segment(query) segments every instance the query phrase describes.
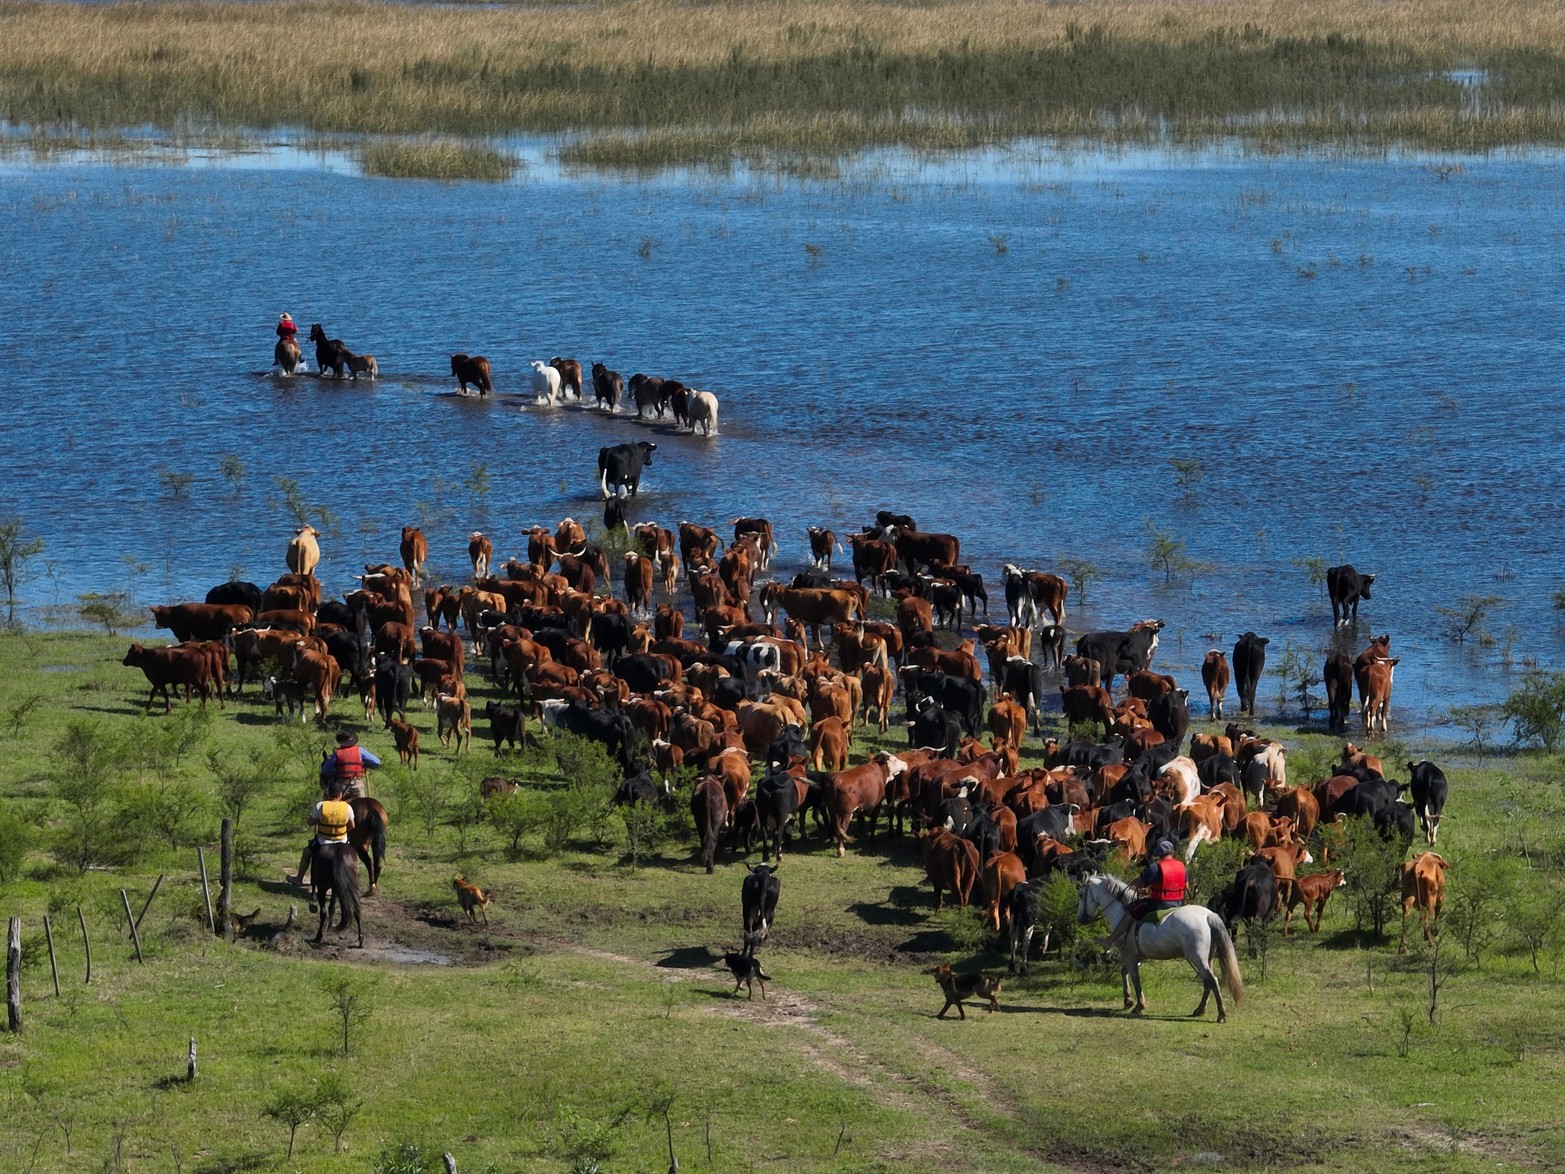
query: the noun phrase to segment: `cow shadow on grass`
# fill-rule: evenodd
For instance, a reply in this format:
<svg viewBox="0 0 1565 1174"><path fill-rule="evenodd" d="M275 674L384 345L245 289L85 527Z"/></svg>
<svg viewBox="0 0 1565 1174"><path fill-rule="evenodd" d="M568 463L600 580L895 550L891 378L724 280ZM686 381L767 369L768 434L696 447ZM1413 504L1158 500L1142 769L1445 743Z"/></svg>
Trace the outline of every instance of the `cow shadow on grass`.
<svg viewBox="0 0 1565 1174"><path fill-rule="evenodd" d="M868 925L910 926L919 924L926 920L927 914L924 908L928 901L916 886L895 886L889 892L886 899L880 902L859 901L848 906L846 910Z"/></svg>
<svg viewBox="0 0 1565 1174"><path fill-rule="evenodd" d="M139 716L146 712L158 717L167 716L162 711L155 708L149 712L140 704L125 704L116 706L102 705L80 705L71 707L81 712L96 713L125 716Z"/></svg>

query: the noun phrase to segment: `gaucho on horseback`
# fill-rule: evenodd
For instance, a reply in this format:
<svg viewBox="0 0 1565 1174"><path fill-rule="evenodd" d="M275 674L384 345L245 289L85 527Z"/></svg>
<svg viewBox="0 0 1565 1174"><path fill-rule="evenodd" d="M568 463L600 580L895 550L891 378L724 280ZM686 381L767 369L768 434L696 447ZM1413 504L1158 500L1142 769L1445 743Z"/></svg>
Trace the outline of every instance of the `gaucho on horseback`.
<svg viewBox="0 0 1565 1174"><path fill-rule="evenodd" d="M1160 912L1180 907L1185 900L1187 873L1185 865L1174 854L1174 844L1168 840L1161 840L1154 847L1149 864L1134 884L1145 895L1128 906L1129 916L1124 918L1109 937L1100 943L1104 949L1116 948L1134 925L1149 917L1155 919Z"/></svg>
<svg viewBox="0 0 1565 1174"><path fill-rule="evenodd" d="M345 795L346 784L343 780L334 778L327 785L327 797L314 806L312 813L316 834L307 844L303 853L297 875L285 878L290 884L309 888L312 864L319 846L329 844L348 845L348 833L355 823L353 811Z"/></svg>
<svg viewBox="0 0 1565 1174"><path fill-rule="evenodd" d="M320 770L320 777L323 788L328 787L334 780L344 784L344 796L349 799L360 798L365 795L365 768L377 768L382 765L381 760L372 753L359 746L357 734L351 731L339 731L336 737L338 748L324 757Z"/></svg>

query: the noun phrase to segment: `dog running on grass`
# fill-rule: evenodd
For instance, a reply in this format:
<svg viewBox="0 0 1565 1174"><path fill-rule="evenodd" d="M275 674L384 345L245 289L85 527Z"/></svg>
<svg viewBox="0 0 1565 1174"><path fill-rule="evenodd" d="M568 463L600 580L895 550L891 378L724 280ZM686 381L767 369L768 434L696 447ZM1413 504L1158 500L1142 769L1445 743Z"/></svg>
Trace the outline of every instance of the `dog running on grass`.
<svg viewBox="0 0 1565 1174"><path fill-rule="evenodd" d="M988 1010L992 1012L998 1009L997 996L1001 988L1001 978L985 973L957 975L948 964L943 964L932 972L947 1001L936 1017L943 1019L953 1004L958 1008L960 1018L965 1020L964 1000L972 998L988 999Z"/></svg>
<svg viewBox="0 0 1565 1174"><path fill-rule="evenodd" d="M775 981L762 970L759 958L751 954L729 952L724 954L724 961L736 979L734 994L743 986L747 989L749 999L753 1001L753 989L752 982L760 982L763 1001L767 1001L765 982Z"/></svg>
<svg viewBox="0 0 1565 1174"><path fill-rule="evenodd" d="M464 875L459 875L453 878L452 885L460 905L467 916L471 924L477 924L475 913L483 918L483 924L487 927L487 916L485 907L492 901L494 895L493 890L486 892L477 886L467 881Z"/></svg>

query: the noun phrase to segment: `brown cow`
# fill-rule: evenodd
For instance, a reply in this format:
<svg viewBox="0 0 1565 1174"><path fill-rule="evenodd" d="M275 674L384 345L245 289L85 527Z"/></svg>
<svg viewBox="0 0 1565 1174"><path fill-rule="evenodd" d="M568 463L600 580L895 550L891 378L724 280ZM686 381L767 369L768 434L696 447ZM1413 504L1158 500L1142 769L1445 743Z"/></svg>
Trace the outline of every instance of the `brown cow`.
<svg viewBox="0 0 1565 1174"><path fill-rule="evenodd" d="M1333 890L1345 886L1346 882L1342 870L1331 870L1296 878L1292 893L1288 901L1284 925L1284 935L1289 933L1294 909L1302 904L1306 926L1312 932L1318 932L1326 904ZM1314 914L1313 924L1311 918L1312 910Z"/></svg>
<svg viewBox="0 0 1565 1174"><path fill-rule="evenodd" d="M428 545L426 537L421 530L415 527L403 526L399 551L403 567L409 572L415 586L421 582L424 576L428 555Z"/></svg>
<svg viewBox="0 0 1565 1174"><path fill-rule="evenodd" d="M855 814L861 813L868 819L872 835L881 804L884 799L888 782L907 770L906 762L883 751L864 764L831 775L825 789L824 802L831 820L838 858L844 857L850 822Z"/></svg>
<svg viewBox="0 0 1565 1174"><path fill-rule="evenodd" d="M811 758L811 770L835 773L846 769L848 753L848 738L842 721L833 715L816 721L810 730L809 747Z"/></svg>
<svg viewBox="0 0 1565 1174"><path fill-rule="evenodd" d="M1406 919L1409 912L1415 907L1419 910L1426 942L1433 944L1432 928L1437 925L1443 902L1445 872L1451 866L1435 852L1425 852L1415 856L1403 865L1402 890L1403 896L1402 929L1399 945L1399 953L1405 951Z"/></svg>
<svg viewBox="0 0 1565 1174"><path fill-rule="evenodd" d="M471 708L466 698L442 692L436 697L437 715L437 735L443 747L449 748L454 735L458 754L465 748L471 750Z"/></svg>
<svg viewBox="0 0 1565 1174"><path fill-rule="evenodd" d="M644 556L635 552L628 552L623 556L626 564L623 585L626 600L632 614L648 615L652 613L653 563Z"/></svg>
<svg viewBox="0 0 1565 1174"><path fill-rule="evenodd" d="M1297 864L1310 862L1312 858L1303 842L1296 840L1293 844L1268 847L1256 851L1249 862L1262 859L1269 865L1277 882L1278 891L1277 902L1278 911L1286 908L1286 903L1291 899L1294 889Z"/></svg>
<svg viewBox="0 0 1565 1174"><path fill-rule="evenodd" d="M404 765L410 765L412 770L418 770L420 733L417 728L394 717L389 725L399 757L399 761Z"/></svg>
<svg viewBox="0 0 1565 1174"><path fill-rule="evenodd" d="M862 583L865 578L870 579L872 588L879 594L884 595L886 591L886 576L895 569L897 561L896 549L892 542L874 539L868 535L860 533L849 536L848 541L851 549L854 566L855 582Z"/></svg>
<svg viewBox="0 0 1565 1174"><path fill-rule="evenodd" d="M493 542L478 530L470 533L468 547L469 556L472 563L475 582L489 576L493 553Z"/></svg>
<svg viewBox="0 0 1565 1174"><path fill-rule="evenodd" d="M1066 682L1071 687L1091 686L1096 687L1101 684L1101 666L1096 659L1076 655L1065 657L1062 666Z"/></svg>
<svg viewBox="0 0 1565 1174"><path fill-rule="evenodd" d="M1309 788L1301 785L1284 792L1278 798L1273 813L1276 818L1290 818L1299 838L1308 840L1319 821L1320 807L1315 795Z"/></svg>
<svg viewBox="0 0 1565 1174"><path fill-rule="evenodd" d="M1123 863L1146 855L1146 841L1150 826L1133 815L1113 822L1104 831L1104 835L1116 845L1114 853Z"/></svg>
<svg viewBox="0 0 1565 1174"><path fill-rule="evenodd" d="M1060 690L1064 713L1068 724L1073 725L1083 722L1096 722L1102 726L1104 735L1108 734L1113 724L1112 700L1108 691L1100 686L1062 686Z"/></svg>
<svg viewBox="0 0 1565 1174"><path fill-rule="evenodd" d="M969 901L972 888L979 875L980 867L977 849L972 843L943 828L930 828L919 834L927 874L934 889L936 911L943 909L943 892L949 890L956 896L960 905L965 907Z"/></svg>
<svg viewBox="0 0 1565 1174"><path fill-rule="evenodd" d="M165 701L165 713L171 712L170 685L182 686L187 690L199 690L203 708L208 698L215 694L211 657L205 650L181 646L166 648L147 648L138 642L131 645L121 664L140 668L150 685L146 709L150 711L153 699L161 692Z"/></svg>
<svg viewBox="0 0 1565 1174"><path fill-rule="evenodd" d="M865 715L867 720L869 708L876 710L878 731L885 734L889 729L891 708L895 689L896 680L890 669L870 664L862 670L863 694L866 706Z"/></svg>
<svg viewBox="0 0 1565 1174"><path fill-rule="evenodd" d="M936 562L952 565L960 563L960 540L951 534L927 532L919 532L910 528L901 530L895 535L894 544L899 559L903 562L908 574L912 575L919 565L927 565Z"/></svg>
<svg viewBox="0 0 1565 1174"><path fill-rule="evenodd" d="M1383 734L1388 732L1389 708L1395 667L1399 662L1399 658L1378 658L1373 660L1360 671L1356 669L1355 676L1360 696L1365 737L1371 736L1378 729Z"/></svg>
<svg viewBox="0 0 1565 1174"><path fill-rule="evenodd" d="M1003 932L1009 917L1009 898L1012 890L1027 879L1025 867L1020 858L1014 851L1004 850L993 855L982 865L981 876L987 907L987 918L997 933Z"/></svg>
<svg viewBox="0 0 1565 1174"><path fill-rule="evenodd" d="M251 608L242 605L181 603L175 605L150 607L155 627L169 629L177 642L224 640L233 629L248 625L252 620Z"/></svg>
<svg viewBox="0 0 1565 1174"><path fill-rule="evenodd" d="M777 610L782 609L811 628L817 647L821 644L819 629L822 624L832 625L849 623L859 616L862 610L858 597L850 591L828 588L790 588L774 581L766 583L761 589L759 598L767 623L775 623Z"/></svg>
<svg viewBox="0 0 1565 1174"><path fill-rule="evenodd" d="M719 535L713 529L682 521L678 525L679 554L688 572L696 567L714 562L717 550L722 541Z"/></svg>
<svg viewBox="0 0 1565 1174"><path fill-rule="evenodd" d="M840 554L843 549L834 532L827 528L813 526L806 528L810 545L812 565L824 568L829 574L832 569L832 561L833 549Z"/></svg>
<svg viewBox="0 0 1565 1174"><path fill-rule="evenodd" d="M1016 702L1010 693L1001 693L990 709L987 719L987 727L994 737L1006 740L1010 746L1020 748L1025 733L1027 716L1025 707Z"/></svg>
<svg viewBox="0 0 1565 1174"><path fill-rule="evenodd" d="M1209 716L1211 720L1223 720L1224 696L1230 680L1230 670L1224 651L1214 649L1206 652L1201 669L1202 680L1209 698Z"/></svg>
<svg viewBox="0 0 1565 1174"><path fill-rule="evenodd" d="M713 874L720 831L727 822L729 810L726 796L721 780L708 774L697 781L690 800L692 813L700 842L700 859L709 875Z"/></svg>
<svg viewBox="0 0 1565 1174"><path fill-rule="evenodd" d="M736 544L753 535L758 556L758 569L764 572L769 568L772 557L776 554L778 548L774 538L772 524L768 519L753 517L740 517L731 520Z"/></svg>

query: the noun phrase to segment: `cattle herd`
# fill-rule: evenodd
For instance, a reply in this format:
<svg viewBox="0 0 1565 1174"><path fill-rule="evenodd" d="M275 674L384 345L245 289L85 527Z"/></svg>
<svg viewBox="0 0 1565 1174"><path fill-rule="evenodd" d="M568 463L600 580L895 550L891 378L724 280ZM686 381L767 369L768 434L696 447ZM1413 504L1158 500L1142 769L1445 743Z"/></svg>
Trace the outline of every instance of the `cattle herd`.
<svg viewBox="0 0 1565 1174"><path fill-rule="evenodd" d="M1007 623L975 622L989 602L982 576L962 563L957 536L919 530L913 518L883 511L845 545L831 529L811 526L808 565L786 581L768 577L778 547L770 521L749 516L729 522L731 538L701 524L627 524L617 496L606 501L605 524L624 527L625 552L614 559L572 519L527 531L525 554L494 566L494 543L475 531L467 544L473 580L460 586L426 581L425 535L404 527L399 562L366 564L357 589L327 600L316 574L320 535L303 526L287 546L287 572L268 586L232 581L213 588L203 601L152 608L178 643L163 649L132 645L123 663L141 668L150 685L147 707L181 689L188 700L238 698L257 682L277 713L319 718L350 688L368 720L379 718L403 762L417 769L418 734L407 707L419 693L434 710L441 745L459 754L471 743L469 669L481 667L489 698L480 712L497 755L527 740L527 722L568 731L603 747L623 773L617 800L671 803L682 779L699 838L699 860L710 874L726 844L731 855L760 849L764 864L744 881L744 952L728 959L739 983L763 978L755 953L769 934L779 889L776 864L790 841L821 832L840 858L855 839L914 825L938 910L949 893L962 905L980 899L993 930L1010 938L1013 967L1025 968L1043 886L1056 870L1142 858L1162 838L1190 861L1204 844L1227 838L1247 844L1246 863L1216 904L1228 924L1302 909L1313 930L1341 872L1301 872L1319 828L1366 820L1386 838L1411 843L1417 821L1431 849L1436 840L1448 783L1433 763L1409 763L1406 784L1351 741L1329 778L1289 783L1286 745L1228 723L1221 732L1189 734L1188 689L1152 668L1163 623L1143 619L1122 630L1081 633L1068 655L1065 627L1066 581L1007 563L1000 571ZM1355 687L1366 735L1388 729L1392 675L1389 636L1375 636L1356 659L1334 654L1325 661L1332 730L1346 728ZM1241 714L1253 716L1267 639L1247 632L1231 651L1211 650L1201 666L1210 720L1217 724L1231 679ZM1406 864L1406 906L1437 917L1444 862L1430 850ZM1351 624L1374 576L1332 567L1329 578L1335 619ZM901 699L907 748L879 749L850 765L858 732L870 722L881 735ZM633 492L642 462L600 458L605 495L611 479ZM1042 765L1021 769L1019 756L1028 737L1041 740ZM1067 737L1043 739L1045 711L1063 713ZM852 577L837 577L833 557L851 552ZM501 777L486 780L483 793L513 788Z"/></svg>

